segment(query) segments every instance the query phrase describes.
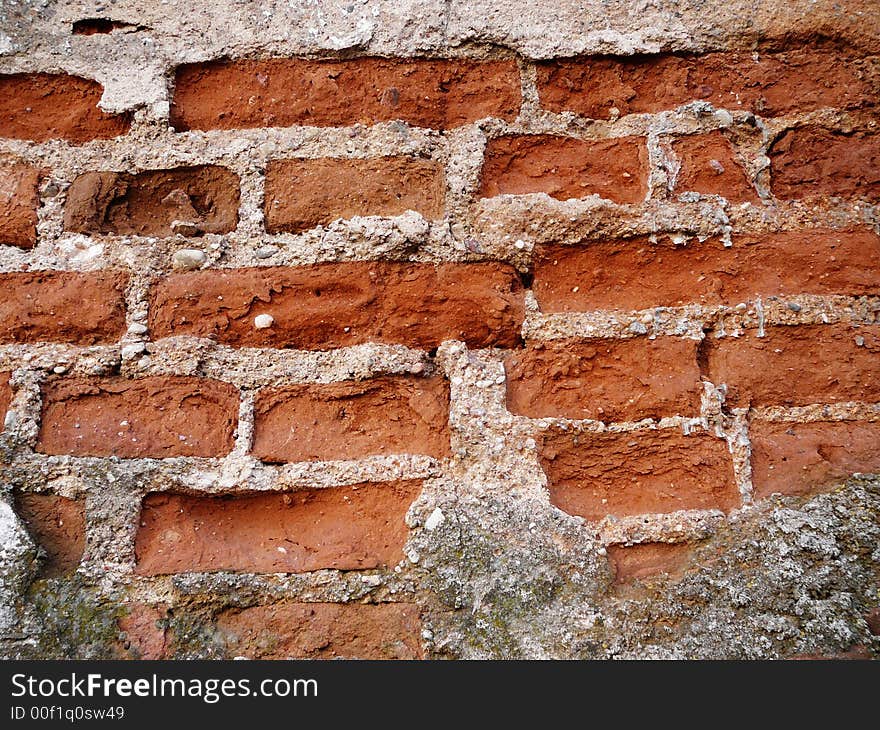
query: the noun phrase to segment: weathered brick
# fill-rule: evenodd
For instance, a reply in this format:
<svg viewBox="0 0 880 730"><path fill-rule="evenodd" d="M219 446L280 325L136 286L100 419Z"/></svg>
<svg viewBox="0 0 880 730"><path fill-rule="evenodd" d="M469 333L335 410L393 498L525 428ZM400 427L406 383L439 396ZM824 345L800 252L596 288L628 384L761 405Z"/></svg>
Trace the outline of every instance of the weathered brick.
<svg viewBox="0 0 880 730"><path fill-rule="evenodd" d="M713 132L708 134L679 137L671 144L680 164L680 168L674 179L673 189L675 193L693 192L723 196L731 202L758 202L759 198L731 144L721 132Z"/></svg>
<svg viewBox="0 0 880 730"><path fill-rule="evenodd" d="M684 245L677 245L665 234L652 241L646 235L629 239L598 240L583 246L557 245L538 246L535 251L533 291L543 312L611 310L637 310L660 306L734 304L760 297L802 294L831 295L865 295L877 292L880 279L880 237L869 228L853 230L812 229L753 235L734 235L732 247L724 247L719 239L691 240Z"/></svg>
<svg viewBox="0 0 880 730"><path fill-rule="evenodd" d="M310 160L280 160L269 162L266 173L265 218L267 230L272 233L284 231L296 232L356 216L395 216L411 209L430 219L442 218L444 211L445 179L442 165L435 161L403 156L366 159L347 159L325 158Z"/></svg>
<svg viewBox="0 0 880 730"><path fill-rule="evenodd" d="M828 107L853 108L875 105L880 83L875 64L840 51L811 47L778 53L725 52L696 55L691 54L580 58L542 62L538 64L537 80L541 107L555 112L572 111L591 118L608 119L613 108L620 114L660 112L696 100L707 101L718 107L748 110L767 117Z"/></svg>
<svg viewBox="0 0 880 730"><path fill-rule="evenodd" d="M843 133L808 125L787 131L773 143L769 151L771 163L771 191L777 197L783 199L836 196L864 198L876 200L880 197L880 134L864 132Z"/></svg>
<svg viewBox="0 0 880 730"><path fill-rule="evenodd" d="M738 507L741 501L733 476L732 461L725 441L705 433L684 434L676 429L648 430L632 432L576 433L554 428L543 436L539 457L548 480L551 503L564 511L595 522L610 514L618 517L648 513L664 513L692 509L720 509L726 511Z"/></svg>
<svg viewBox="0 0 880 730"><path fill-rule="evenodd" d="M4 273L0 274L0 343L28 343L44 341L68 342L86 345L114 342L125 332L125 289L128 278L126 274L117 271L71 272L35 271Z"/></svg>
<svg viewBox="0 0 880 730"><path fill-rule="evenodd" d="M836 422L782 423L754 420L749 424L754 498L760 499L775 493L790 495L805 495L838 486L855 472L874 473L880 471L880 423L846 421Z"/></svg>
<svg viewBox="0 0 880 730"><path fill-rule="evenodd" d="M697 362L697 341L666 336L653 339L642 337L624 340L592 339L584 341L553 341L532 346L510 355L505 362L507 378L507 406L512 413L536 418L545 417L588 418L606 421L636 420L649 417L656 418L675 415L698 415L700 406L700 374Z"/></svg>
<svg viewBox="0 0 880 730"><path fill-rule="evenodd" d="M402 559L407 530L404 518L406 511L421 489L421 481L402 481L317 489L307 489L289 493L248 493L231 496L186 495L155 493L144 498L136 541L137 573L151 575L199 571L302 572L329 568L348 570L390 567Z"/></svg>
<svg viewBox="0 0 880 730"><path fill-rule="evenodd" d="M91 456L116 456L124 458L190 456L203 457L220 456L231 451L239 406L238 391L230 384L202 378L183 376L153 376L137 379L111 378L69 378L50 381L43 389L43 408L37 450L43 453Z"/></svg>
<svg viewBox="0 0 880 730"><path fill-rule="evenodd" d="M179 67L176 72L171 118L175 129L222 129L300 125L321 126L343 126L400 120L416 126L445 129L493 116L512 122L518 116L521 98L519 72L513 60L479 62L467 60L386 59L369 57L337 61L297 59L243 60L190 64Z"/></svg>
<svg viewBox="0 0 880 730"><path fill-rule="evenodd" d="M191 272L161 279L151 292L150 329L156 338L179 335L210 336L227 345L314 349L328 349L370 342L398 343L429 349L448 339L463 339L470 347L516 346L524 313L523 288L513 267L502 264L421 264L370 262L353 262L286 268L262 268ZM255 329L253 319L260 314L270 314L274 320L272 327Z"/></svg>
<svg viewBox="0 0 880 730"><path fill-rule="evenodd" d="M445 378L381 377L365 381L299 385L262 390L256 398L253 454L264 461L273 462L349 459L378 454L405 453L424 454L440 458L448 454L450 436L448 427L449 387Z"/></svg>
<svg viewBox="0 0 880 730"><path fill-rule="evenodd" d="M758 331L748 329L742 337L710 338L707 343L708 379L717 385L724 383L728 386L726 401L729 406L759 406L782 405L789 406L847 401L880 402L880 326L875 325L856 328L846 324L773 326L765 328L766 337L758 337Z"/></svg>
<svg viewBox="0 0 880 730"><path fill-rule="evenodd" d="M412 604L390 603L378 604L282 603L270 605L228 610L218 616L217 627L231 655L259 659L330 659L339 658L379 660L383 659L408 660L422 658L419 612L418 607Z"/></svg>
<svg viewBox="0 0 880 730"><path fill-rule="evenodd" d="M68 191L64 215L64 230L87 233L104 233L168 237L177 232L222 233L234 230L237 224L240 191L238 176L226 168L209 165L161 170L151 170L134 174L111 172L90 172L77 176ZM176 222L186 226L174 226Z"/></svg>
<svg viewBox="0 0 880 730"><path fill-rule="evenodd" d="M582 198L595 194L618 203L635 203L643 201L647 193L647 153L644 138L627 137L589 141L551 135L500 136L487 142L479 192L481 197L492 197L505 194L545 193L556 199Z"/></svg>
<svg viewBox="0 0 880 730"><path fill-rule="evenodd" d="M874 607L867 612L864 617L865 621L867 624L871 633L875 636L880 636L880 607Z"/></svg>
<svg viewBox="0 0 880 730"><path fill-rule="evenodd" d="M159 605L157 606L140 603L133 603L126 607L127 611L125 615L119 618L118 623L119 629L123 636L120 649L123 658L129 658L143 660L158 660L166 658L166 650L168 646L167 607Z"/></svg>
<svg viewBox="0 0 880 730"><path fill-rule="evenodd" d="M40 142L59 137L77 145L95 139L111 138L127 133L130 122L129 114L107 114L97 107L104 89L101 85L91 80L63 74L22 74L0 75L0 137L23 139Z"/></svg>
<svg viewBox="0 0 880 730"><path fill-rule="evenodd" d="M38 187L40 176L39 170L23 164L7 164L0 167L0 244L12 245L27 249L32 248L36 242L37 210L39 206L39 194Z"/></svg>
<svg viewBox="0 0 880 730"><path fill-rule="evenodd" d="M690 543L643 543L629 546L619 545L608 545L607 550L608 558L614 573L615 583L621 584L643 579L662 574L675 576L680 575L689 563L696 545Z"/></svg>
<svg viewBox="0 0 880 730"><path fill-rule="evenodd" d="M26 525L33 539L45 551L45 559L41 567L40 574L44 577L57 577L73 573L80 564L85 549L85 517L83 501L50 494L16 493L14 499L16 511Z"/></svg>

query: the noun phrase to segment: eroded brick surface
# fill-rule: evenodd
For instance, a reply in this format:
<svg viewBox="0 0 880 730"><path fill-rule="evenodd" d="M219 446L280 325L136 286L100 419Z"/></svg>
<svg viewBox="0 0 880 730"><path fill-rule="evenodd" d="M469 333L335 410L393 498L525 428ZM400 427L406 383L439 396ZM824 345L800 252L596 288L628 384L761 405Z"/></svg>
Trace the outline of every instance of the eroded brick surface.
<svg viewBox="0 0 880 730"><path fill-rule="evenodd" d="M724 441L702 432L686 436L674 429L617 433L573 433L563 430L551 430L543 438L540 450L540 462L547 476L551 502L564 511L595 522L611 514L618 517L646 513L664 513L690 509L719 509L727 511L740 505L740 497L734 481L731 457Z"/></svg>
<svg viewBox="0 0 880 730"><path fill-rule="evenodd" d="M184 65L176 71L171 122L179 129L220 129L298 125L321 126L346 126L359 122L368 124L399 119L416 126L446 129L487 117L498 117L512 122L519 113L520 101L519 73L514 61L475 62L466 60L448 60L359 58L340 62L299 59L273 59L262 61L239 61Z"/></svg>
<svg viewBox="0 0 880 730"><path fill-rule="evenodd" d="M238 420L239 392L230 384L206 379L180 376L162 377L157 376L137 379L108 378L98 379L71 378L52 381L43 390L42 422L36 449L44 453L73 455L163 458L177 456L222 456L232 448L234 428Z"/></svg>
<svg viewBox="0 0 880 730"><path fill-rule="evenodd" d="M217 626L231 654L257 659L307 658L312 659L419 659L422 655L418 607L410 604L390 603L375 605L357 604L301 603L283 603L226 611L218 617Z"/></svg>
<svg viewBox="0 0 880 730"><path fill-rule="evenodd" d="M519 340L519 329L524 313L522 286L513 268L502 264L410 264L375 262L355 262L291 268L268 268L194 272L164 278L152 289L150 330L158 337L188 334L210 337L234 346L258 346L322 350L371 342L399 343L431 349L447 339L461 339L471 347L514 346ZM267 313L274 319L271 327L260 329L254 326L255 317Z"/></svg>
<svg viewBox="0 0 880 730"><path fill-rule="evenodd" d="M440 458L448 454L450 436L448 427L449 387L445 378L378 378L365 381L316 385L303 385L272 389L260 393L255 404L255 433L253 453L262 460L272 462L349 459L379 454L410 453L424 454Z"/></svg>
<svg viewBox="0 0 880 730"><path fill-rule="evenodd" d="M407 530L403 516L421 488L419 480L303 490L284 494L254 493L224 496L206 496L154 493L144 499L136 542L137 572L146 575L199 571L302 572L330 568L349 570L392 566L402 559Z"/></svg>
<svg viewBox="0 0 880 730"><path fill-rule="evenodd" d="M36 544L40 546L44 552L44 560L41 566L41 575L47 577L59 577L73 573L80 564L85 547L85 508L83 500L76 500L52 494L18 493L14 499L15 509L25 524Z"/></svg>
<svg viewBox="0 0 880 730"><path fill-rule="evenodd" d="M869 228L849 230L807 229L765 234L735 234L731 246L726 248L719 239L689 240L679 245L666 235L636 237L629 239L602 239L580 246L550 245L539 247L535 254L533 291L543 312L562 312L645 309L656 306L735 304L761 297L803 294L834 295L865 295L877 292L880 279L880 237Z"/></svg>

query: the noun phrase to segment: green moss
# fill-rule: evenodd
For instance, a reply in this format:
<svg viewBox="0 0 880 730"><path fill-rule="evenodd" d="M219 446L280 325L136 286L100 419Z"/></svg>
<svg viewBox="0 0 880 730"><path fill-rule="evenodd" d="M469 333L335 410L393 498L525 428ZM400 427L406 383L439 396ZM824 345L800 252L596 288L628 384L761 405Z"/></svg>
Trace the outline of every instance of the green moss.
<svg viewBox="0 0 880 730"><path fill-rule="evenodd" d="M201 607L194 610L183 610L179 608L168 618L168 635L171 640L171 652L175 658L186 659L218 659L231 658L226 655L224 643L219 641L214 628L213 611L206 607Z"/></svg>
<svg viewBox="0 0 880 730"><path fill-rule="evenodd" d="M34 582L29 593L29 600L38 619L42 624L38 639L37 655L43 658L107 659L115 657L119 633L117 621L125 613L121 602L99 597L95 589L84 585L78 575L69 578L39 580Z"/></svg>

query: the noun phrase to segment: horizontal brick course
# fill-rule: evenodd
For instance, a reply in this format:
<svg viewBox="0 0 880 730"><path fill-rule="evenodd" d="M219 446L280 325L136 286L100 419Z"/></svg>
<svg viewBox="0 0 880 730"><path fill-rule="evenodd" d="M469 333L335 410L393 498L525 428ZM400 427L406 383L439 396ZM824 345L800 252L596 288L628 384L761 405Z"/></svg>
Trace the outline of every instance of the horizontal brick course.
<svg viewBox="0 0 880 730"><path fill-rule="evenodd" d="M109 378L71 378L51 381L44 387L42 417L37 449L43 453L91 456L116 456L125 458L191 456L206 457L223 455L231 451L239 406L238 392L232 385L202 378L179 376L153 376L139 379Z"/></svg>
<svg viewBox="0 0 880 730"><path fill-rule="evenodd" d="M880 197L880 134L873 132L853 132L849 134L808 125L790 130L782 134L769 149L771 164L771 190L776 197L783 199L842 197L863 198L875 201Z"/></svg>
<svg viewBox="0 0 880 730"><path fill-rule="evenodd" d="M403 516L421 489L421 481L405 481L302 490L290 493L246 493L228 497L209 495L150 494L144 499L135 548L138 574L147 575L200 571L303 572L328 568L351 570L393 566L403 558L403 547L408 532Z"/></svg>
<svg viewBox="0 0 880 730"><path fill-rule="evenodd" d="M762 297L803 294L826 295L863 295L880 293L880 237L868 228L844 231L821 228L762 234L733 234L731 247L725 247L717 237L702 242L692 238L683 245L675 244L668 235L658 235L653 242L646 235L629 239L604 239L578 246L564 245L543 245L535 250L533 291L543 312L611 310L638 310L658 306L734 304Z"/></svg>
<svg viewBox="0 0 880 730"><path fill-rule="evenodd" d="M255 404L255 428L253 452L261 460L273 462L348 459L380 454L404 453L423 454L440 458L448 454L450 436L448 427L449 389L447 381L441 377L423 378L383 377L365 381L312 385L300 385L269 389L259 392Z"/></svg>
<svg viewBox="0 0 880 730"><path fill-rule="evenodd" d="M777 423L755 420L749 426L754 497L759 500L777 492L787 495L805 495L840 485L855 472L876 473L880 470L880 423L873 422L865 423L850 421L795 423Z"/></svg>
<svg viewBox="0 0 880 730"><path fill-rule="evenodd" d="M660 112L694 101L707 101L718 107L734 110L745 109L767 117L829 107L852 108L875 106L880 83L880 77L873 63L836 50L809 47L777 53L726 52L699 55L681 54L636 55L629 57L592 57L546 61L538 63L537 82L541 107L555 112L572 111L591 118L608 119L615 108L619 114Z"/></svg>
<svg viewBox="0 0 880 730"><path fill-rule="evenodd" d="M514 269L504 264L407 264L376 262L353 262L288 268L277 267L194 272L166 277L152 287L150 330L156 338L178 335L214 337L220 342L234 346L255 346L322 350L371 342L399 343L422 348L434 348L447 339L462 339L472 347L516 346L524 313L523 288ZM272 327L254 328L254 317L268 313L273 319Z"/></svg>
<svg viewBox="0 0 880 730"><path fill-rule="evenodd" d="M574 433L560 429L553 429L544 435L540 446L539 459L547 477L551 502L563 511L595 522L609 515L618 517L648 513L664 513L692 509L719 509L728 511L739 506L742 501L734 481L732 460L725 441L705 433L693 433L686 436L679 430L648 430L618 433Z"/></svg>
<svg viewBox="0 0 880 730"><path fill-rule="evenodd" d="M719 195L733 202L759 202L759 196L748 177L742 161L737 156L732 145L720 131L706 134L683 136L672 141L672 148L681 167L673 177L673 191L677 194L688 192L695 192L705 195Z"/></svg>
<svg viewBox="0 0 880 730"><path fill-rule="evenodd" d="M183 65L176 70L171 117L175 129L223 129L304 125L324 127L401 120L415 126L446 129L489 117L498 117L511 122L518 116L521 98L519 72L513 60L479 62L467 60L387 59L367 57L338 61L297 59L244 60Z"/></svg>
<svg viewBox="0 0 880 730"><path fill-rule="evenodd" d="M134 174L111 172L89 172L76 177L68 191L64 217L64 230L87 233L108 233L120 235L170 236L179 231L189 234L222 233L234 230L238 220L239 194L239 177L226 168L209 165L161 170L150 170Z"/></svg>
<svg viewBox="0 0 880 730"><path fill-rule="evenodd" d="M642 543L633 545L611 545L607 547L608 559L614 573L615 583L622 584L651 578L655 576L678 576L687 566L696 547L690 543Z"/></svg>
<svg viewBox="0 0 880 730"><path fill-rule="evenodd" d="M116 342L125 331L125 289L128 277L123 272L109 271L81 272L44 271L0 273L0 343L31 343L44 341L65 342L87 345Z"/></svg>
<svg viewBox="0 0 880 730"><path fill-rule="evenodd" d="M492 197L505 194L545 193L556 199L584 198L594 194L617 203L631 204L643 201L647 193L647 153L644 138L628 137L590 141L551 135L500 136L487 142L479 192L480 197Z"/></svg>
<svg viewBox="0 0 880 730"><path fill-rule="evenodd" d="M35 73L0 75L0 137L42 142L55 138L64 139L77 145L96 139L106 139L125 134L129 129L130 115L105 113L97 107L103 92L102 86L95 81L63 74Z"/></svg>
<svg viewBox="0 0 880 730"><path fill-rule="evenodd" d="M266 173L265 216L267 230L272 233L286 231L296 232L355 216L394 216L411 209L430 219L442 218L444 213L445 183L443 168L440 163L430 160L399 156L356 160L327 158L311 160L277 160L269 163Z"/></svg>
<svg viewBox="0 0 880 730"><path fill-rule="evenodd" d="M652 339L641 337L625 340L554 341L535 345L508 357L505 363L507 378L507 404L512 413L533 417L591 418L606 421L622 421L678 415L692 416L699 414L701 385L697 359L697 341L668 337Z"/></svg>
<svg viewBox="0 0 880 730"><path fill-rule="evenodd" d="M775 326L765 328L765 337L758 337L758 331L748 329L742 337L710 338L708 342L707 378L717 385L724 383L728 386L726 401L729 406L789 406L850 401L880 402L880 326L853 327L847 324L825 325Z"/></svg>
<svg viewBox="0 0 880 730"><path fill-rule="evenodd" d="M389 659L404 660L421 658L421 633L418 607L411 604L388 603L380 604L282 603L226 611L218 617L217 627L232 655L260 659L306 658L311 659Z"/></svg>

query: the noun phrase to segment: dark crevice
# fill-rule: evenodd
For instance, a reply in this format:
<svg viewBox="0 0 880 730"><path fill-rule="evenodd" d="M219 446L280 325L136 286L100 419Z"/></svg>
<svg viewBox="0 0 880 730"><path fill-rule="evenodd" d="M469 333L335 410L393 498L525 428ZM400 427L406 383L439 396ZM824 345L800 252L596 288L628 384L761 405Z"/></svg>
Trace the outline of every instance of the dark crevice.
<svg viewBox="0 0 880 730"><path fill-rule="evenodd" d="M85 35L108 34L118 30L128 32L139 32L151 29L146 26L137 25L105 18L85 18L74 22L72 25L72 31L74 35Z"/></svg>
<svg viewBox="0 0 880 730"><path fill-rule="evenodd" d="M696 357L701 380L707 381L711 381L709 370L709 354L710 344L709 337L711 332L711 328L703 328L703 339L698 343Z"/></svg>

